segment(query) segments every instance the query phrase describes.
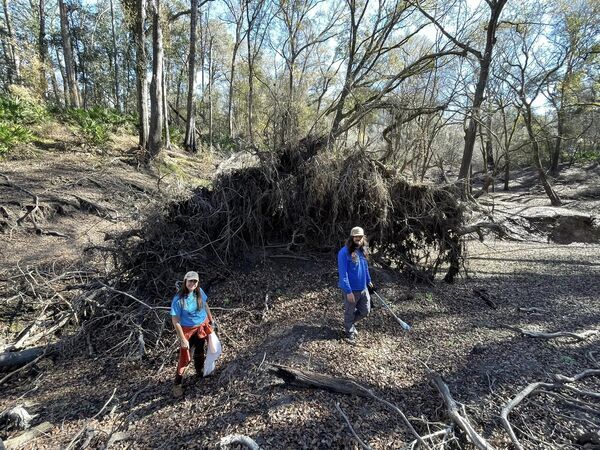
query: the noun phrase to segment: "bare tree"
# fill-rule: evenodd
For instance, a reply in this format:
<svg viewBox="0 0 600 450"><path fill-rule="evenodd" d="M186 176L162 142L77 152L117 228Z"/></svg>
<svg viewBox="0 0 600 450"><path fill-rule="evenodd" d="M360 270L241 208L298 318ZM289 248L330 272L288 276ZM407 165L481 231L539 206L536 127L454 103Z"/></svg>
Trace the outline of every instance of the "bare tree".
<svg viewBox="0 0 600 450"><path fill-rule="evenodd" d="M408 24L413 9L407 4L389 3L381 2L374 18L368 22L374 25L369 31L364 29L367 25L366 14L369 7L369 0L359 5L355 0L348 0L349 14L349 24L345 72L341 91L323 114L334 116L328 138L335 139L357 124L374 109L386 107L385 96L396 90L400 84L409 78L431 70L435 63L446 57L459 55L464 57L465 51L452 45L448 48L438 48L436 44L410 52L419 55L407 61L396 72L390 72L390 67L374 69L380 65L391 52L404 46L424 28L424 24L411 27L409 33L398 36L395 32ZM352 95L357 91L366 92L358 102ZM385 77L380 73L385 70Z"/></svg>
<svg viewBox="0 0 600 450"><path fill-rule="evenodd" d="M66 85L68 93L68 104L73 107L77 108L81 107L81 101L77 79L75 69L75 63L71 41L70 30L67 13L67 8L64 0L58 0L59 9L64 62L65 65Z"/></svg>
<svg viewBox="0 0 600 450"><path fill-rule="evenodd" d="M13 28L9 4L9 0L2 0L3 6L4 19L6 27L5 33L7 38L6 50L5 53L7 65L9 69L8 71L9 83L13 83L21 78L20 71L20 61L19 54L16 48L16 43Z"/></svg>
<svg viewBox="0 0 600 450"><path fill-rule="evenodd" d="M163 129L164 125L163 96L163 61L164 55L161 16L161 5L160 0L153 0L151 9L152 13L152 46L153 50L152 73L152 78L150 86L150 126L148 144L148 155L150 159L156 158L159 154L163 145Z"/></svg>
<svg viewBox="0 0 600 450"><path fill-rule="evenodd" d="M188 85L186 127L184 145L185 149L192 152L196 152L195 114L194 101L195 96L196 60L197 20L198 10L198 0L191 0L190 29L190 40L188 62Z"/></svg>
<svg viewBox="0 0 600 450"><path fill-rule="evenodd" d="M248 29L244 29L245 13L247 4L247 0L239 0L237 3L232 0L225 0L224 2L231 17L231 21L235 24L235 29L233 41L233 45L229 75L228 101L227 112L228 135L234 138L234 113L233 109L234 97L235 72L238 52L241 45L245 39Z"/></svg>
<svg viewBox="0 0 600 450"><path fill-rule="evenodd" d="M117 41L116 33L115 28L115 20L114 7L113 0L110 0L109 5L110 5L111 25L111 29L112 47L111 52L113 69L114 73L114 94L115 100L114 100L116 109L120 112L123 111L121 99L121 95L119 69L119 63Z"/></svg>
<svg viewBox="0 0 600 450"><path fill-rule="evenodd" d="M147 5L146 0L135 0L134 9L129 14L133 16L132 25L132 33L134 37L136 50L136 63L135 67L136 83L137 110L139 118L139 146L147 150L149 133L149 119L148 108L149 98L147 76L147 67L148 63L145 40L146 16L146 11ZM128 2L123 2L123 6L127 8Z"/></svg>
<svg viewBox="0 0 600 450"><path fill-rule="evenodd" d="M496 42L496 33L499 22L500 16L508 0L486 0L486 3L489 8L489 18L485 27L486 32L485 45L483 52L470 45L451 33L442 25L440 21L425 10L420 3L415 3L417 7L425 17L426 17L439 29L442 34L457 46L476 58L479 66L479 72L472 104L470 109L468 125L465 135L465 141L462 160L458 176L459 180L467 180L469 176L471 164L477 133L480 109L484 99L484 95L490 71L490 67L492 60L494 46ZM468 183L465 183L465 189L468 190Z"/></svg>
<svg viewBox="0 0 600 450"><path fill-rule="evenodd" d="M539 179L553 206L560 206L562 202L548 181L541 159L538 135L534 129L535 116L533 110L532 105L541 92L564 63L565 57L564 53L547 54L542 57L536 54L536 41L542 36L541 31L530 25L516 26L511 36L514 44L514 51L506 54L503 63L503 70L506 81L517 95L518 101L517 107L521 109L532 151L533 162L537 170Z"/></svg>
<svg viewBox="0 0 600 450"><path fill-rule="evenodd" d="M581 0L559 5L553 37L557 43L563 47L565 54L565 62L557 75L555 82L549 85L545 96L556 110L556 138L551 152L550 165L550 174L554 177L559 176L559 166L563 142L568 138L568 124L578 106L577 93L581 79L585 72L593 63L593 57L597 52L597 37L600 32L600 24L598 20L598 14L600 14L600 5L596 1Z"/></svg>

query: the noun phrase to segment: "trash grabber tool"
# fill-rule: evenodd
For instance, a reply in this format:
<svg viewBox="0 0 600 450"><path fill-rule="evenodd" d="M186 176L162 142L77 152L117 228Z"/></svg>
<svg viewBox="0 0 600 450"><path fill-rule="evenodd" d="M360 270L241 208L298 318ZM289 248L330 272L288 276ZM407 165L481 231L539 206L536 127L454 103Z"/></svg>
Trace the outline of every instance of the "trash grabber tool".
<svg viewBox="0 0 600 450"><path fill-rule="evenodd" d="M400 319L390 308L386 303L382 297L375 291L374 293L378 298L384 307L386 309L391 313L394 318L405 331L409 331L411 329L410 325Z"/></svg>

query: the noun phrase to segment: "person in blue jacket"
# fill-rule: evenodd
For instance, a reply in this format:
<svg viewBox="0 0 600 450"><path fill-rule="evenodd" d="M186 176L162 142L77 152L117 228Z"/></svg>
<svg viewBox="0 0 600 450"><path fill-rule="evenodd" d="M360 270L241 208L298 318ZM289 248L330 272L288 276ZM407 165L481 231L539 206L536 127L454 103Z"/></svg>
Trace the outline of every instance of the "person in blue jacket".
<svg viewBox="0 0 600 450"><path fill-rule="evenodd" d="M364 318L369 314L371 309L370 298L368 287L372 287L368 264L368 246L364 231L361 227L354 227L351 231L350 236L345 244L338 253L339 286L342 291L345 309L344 316L344 326L347 337L351 343L355 342L358 333L354 324Z"/></svg>

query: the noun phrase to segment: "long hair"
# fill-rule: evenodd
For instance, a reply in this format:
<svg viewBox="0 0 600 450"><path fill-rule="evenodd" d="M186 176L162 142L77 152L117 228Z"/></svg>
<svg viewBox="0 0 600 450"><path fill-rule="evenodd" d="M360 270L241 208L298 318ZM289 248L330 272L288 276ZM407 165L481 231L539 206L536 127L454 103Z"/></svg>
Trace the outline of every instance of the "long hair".
<svg viewBox="0 0 600 450"><path fill-rule="evenodd" d="M188 290L187 285L187 280L184 280L182 286L178 292L179 300L182 309L184 309L187 296L192 292L192 291ZM197 306L198 304L198 299L201 299L200 288L199 282L196 287L193 291L196 294Z"/></svg>
<svg viewBox="0 0 600 450"><path fill-rule="evenodd" d="M347 248L349 253L352 254L356 249L360 247L361 248L364 255L367 260L369 257L369 251L368 242L366 236L362 237L361 245L360 246L355 243L353 238L351 235L347 240L345 244Z"/></svg>

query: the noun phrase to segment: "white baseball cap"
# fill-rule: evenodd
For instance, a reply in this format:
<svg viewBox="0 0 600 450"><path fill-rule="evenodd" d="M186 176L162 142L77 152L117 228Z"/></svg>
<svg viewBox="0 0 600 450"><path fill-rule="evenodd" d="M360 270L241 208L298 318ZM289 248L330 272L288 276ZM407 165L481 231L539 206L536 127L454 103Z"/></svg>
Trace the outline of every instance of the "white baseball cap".
<svg viewBox="0 0 600 450"><path fill-rule="evenodd" d="M188 271L184 277L184 282L188 280L194 280L199 281L199 276L197 272L193 271Z"/></svg>
<svg viewBox="0 0 600 450"><path fill-rule="evenodd" d="M356 236L364 236L365 234L363 228L357 226L357 227L352 228L350 235L353 237Z"/></svg>

